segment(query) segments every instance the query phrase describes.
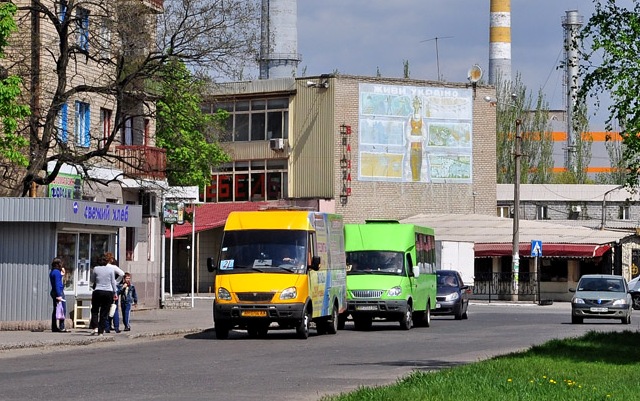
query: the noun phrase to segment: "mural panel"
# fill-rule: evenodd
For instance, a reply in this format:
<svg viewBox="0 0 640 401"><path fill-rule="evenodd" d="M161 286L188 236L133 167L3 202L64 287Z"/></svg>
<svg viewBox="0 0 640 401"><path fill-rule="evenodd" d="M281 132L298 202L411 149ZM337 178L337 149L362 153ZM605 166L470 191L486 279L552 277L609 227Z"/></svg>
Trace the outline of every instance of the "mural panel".
<svg viewBox="0 0 640 401"><path fill-rule="evenodd" d="M359 159L358 179L364 181L456 183L470 183L472 179L472 90L440 87L422 87L360 83L359 88Z"/></svg>

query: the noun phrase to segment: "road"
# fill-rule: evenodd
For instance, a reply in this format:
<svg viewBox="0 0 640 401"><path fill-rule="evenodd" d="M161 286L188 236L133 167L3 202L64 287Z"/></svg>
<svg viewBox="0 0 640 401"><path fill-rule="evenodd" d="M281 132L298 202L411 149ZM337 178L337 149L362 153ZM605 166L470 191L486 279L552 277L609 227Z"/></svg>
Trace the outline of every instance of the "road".
<svg viewBox="0 0 640 401"><path fill-rule="evenodd" d="M314 330L308 340L296 340L294 331L270 331L267 339L249 339L245 332L231 332L229 340L216 340L213 331L168 338L72 347L58 350L42 350L29 355L10 356L0 359L0 397L4 400L48 400L53 397L71 400L126 398L130 399L177 400L317 400L323 395L349 391L358 387L388 384L416 369L427 371L473 362L493 356L527 348L554 338L578 336L590 330L614 331L639 329L636 317L630 326L616 322L587 320L583 325L571 325L569 304L548 306L470 305L469 320L457 321L449 317L434 317L431 327L401 331L397 323L375 323L371 331L357 332L350 323L336 335L316 336Z"/></svg>

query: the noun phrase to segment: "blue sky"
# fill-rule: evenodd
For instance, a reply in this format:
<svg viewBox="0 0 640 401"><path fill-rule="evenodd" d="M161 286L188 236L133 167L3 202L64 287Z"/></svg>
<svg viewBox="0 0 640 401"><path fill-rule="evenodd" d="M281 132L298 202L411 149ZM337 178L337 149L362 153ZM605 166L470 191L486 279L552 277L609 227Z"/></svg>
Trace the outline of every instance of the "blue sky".
<svg viewBox="0 0 640 401"><path fill-rule="evenodd" d="M488 80L490 0L298 0L298 51L303 55L298 74L316 75L338 71L343 74L373 76L378 68L383 76L401 77L403 73L403 61L408 60L411 78L437 80L438 64L443 80L451 82L466 82L468 69L476 63L485 71L484 80ZM521 74L522 80L529 90L535 93L541 88L552 108L563 108L563 71L556 69L563 57L563 29L561 21L568 10L577 10L586 23L594 8L592 0L511 0L512 72ZM602 129L602 116L591 117L591 130ZM439 37L437 56L435 42L434 37Z"/></svg>

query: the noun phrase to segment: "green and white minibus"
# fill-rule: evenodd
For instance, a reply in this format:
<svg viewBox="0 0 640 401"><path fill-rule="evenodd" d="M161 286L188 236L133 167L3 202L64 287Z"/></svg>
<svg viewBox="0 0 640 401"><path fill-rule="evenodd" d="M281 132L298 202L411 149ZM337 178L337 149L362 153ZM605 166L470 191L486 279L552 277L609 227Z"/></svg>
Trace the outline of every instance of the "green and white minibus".
<svg viewBox="0 0 640 401"><path fill-rule="evenodd" d="M409 330L413 325L429 327L431 320L431 312L436 306L436 255L434 229L410 224L402 224L397 221L385 220L383 221L368 221L364 224L345 224L345 246L347 265L347 311L341 315L339 326L343 327L349 314L353 320L356 330L365 330L370 328L374 320L398 321L402 329Z"/></svg>

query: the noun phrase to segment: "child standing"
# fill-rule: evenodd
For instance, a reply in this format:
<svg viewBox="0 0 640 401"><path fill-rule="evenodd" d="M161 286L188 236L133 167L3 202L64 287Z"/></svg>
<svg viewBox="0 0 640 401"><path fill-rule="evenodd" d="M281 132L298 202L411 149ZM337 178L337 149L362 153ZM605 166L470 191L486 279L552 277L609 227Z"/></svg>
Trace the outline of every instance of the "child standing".
<svg viewBox="0 0 640 401"><path fill-rule="evenodd" d="M120 301L122 313L122 317L124 325L124 331L130 331L130 313L132 305L137 305L138 300L136 291L135 287L131 282L131 273L126 272L123 279L122 286L119 292L120 294Z"/></svg>

